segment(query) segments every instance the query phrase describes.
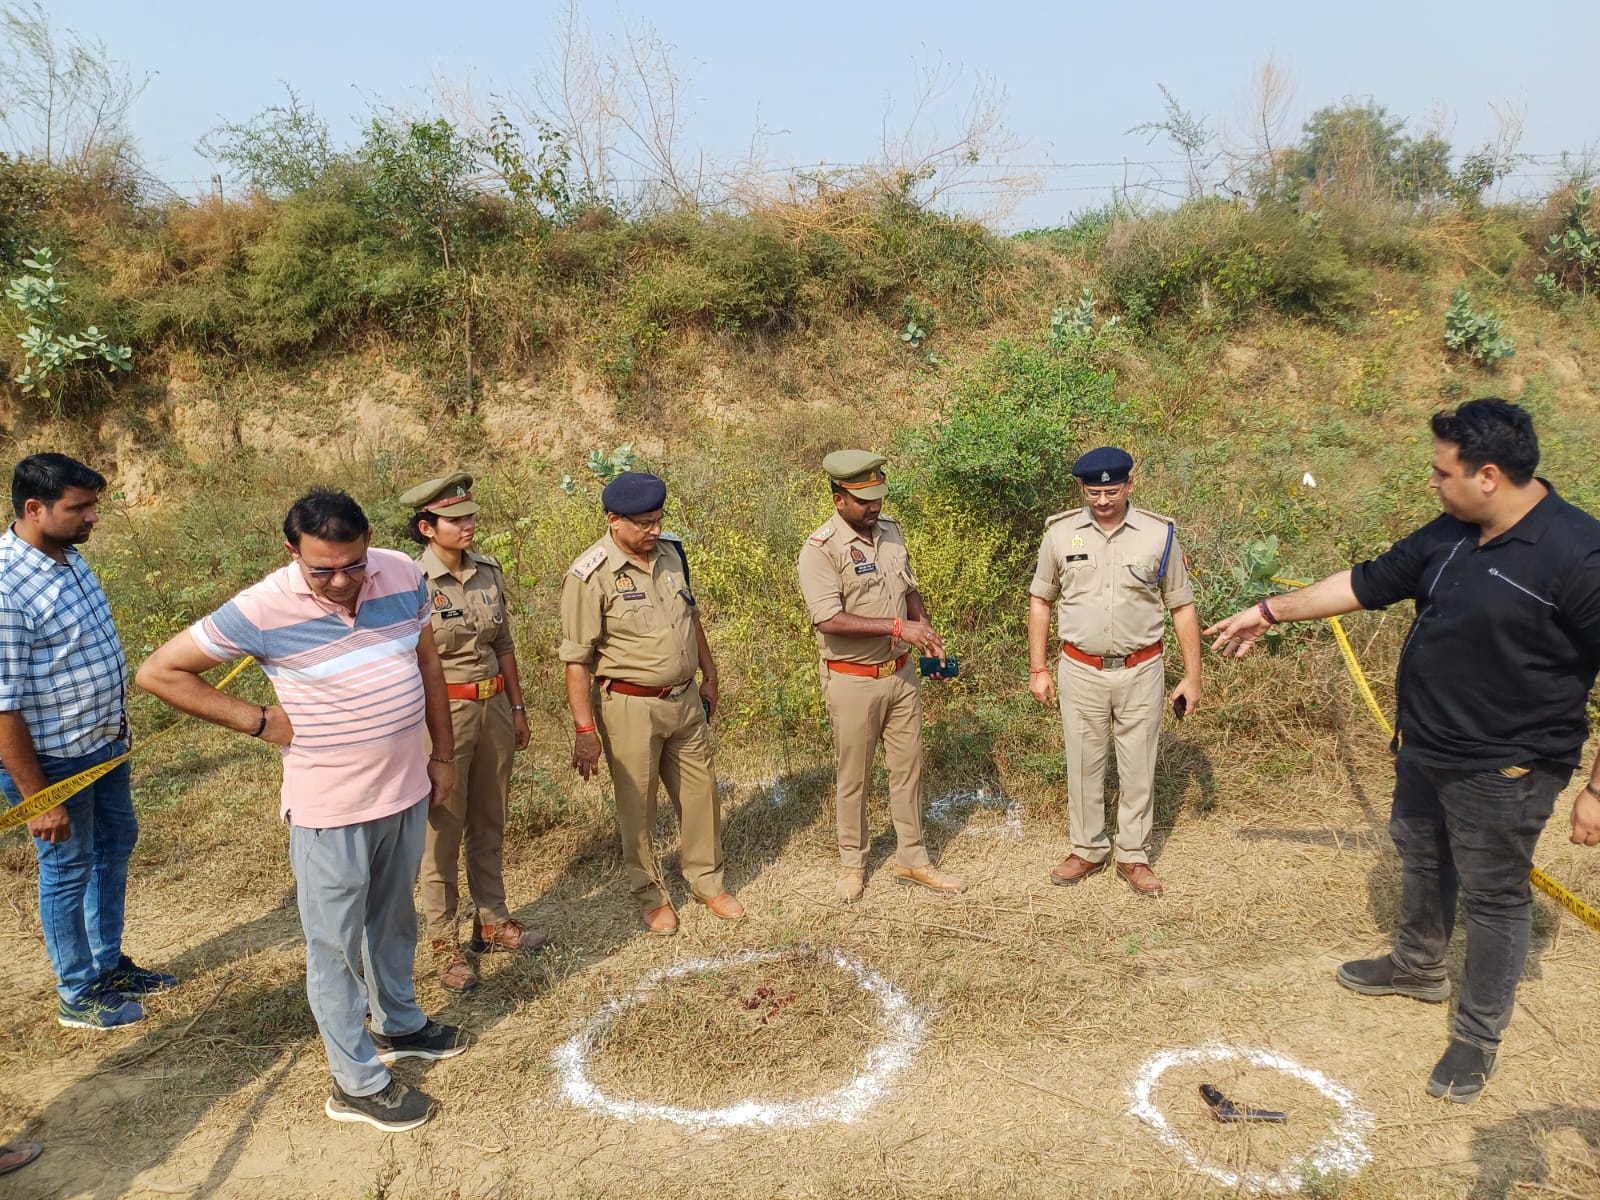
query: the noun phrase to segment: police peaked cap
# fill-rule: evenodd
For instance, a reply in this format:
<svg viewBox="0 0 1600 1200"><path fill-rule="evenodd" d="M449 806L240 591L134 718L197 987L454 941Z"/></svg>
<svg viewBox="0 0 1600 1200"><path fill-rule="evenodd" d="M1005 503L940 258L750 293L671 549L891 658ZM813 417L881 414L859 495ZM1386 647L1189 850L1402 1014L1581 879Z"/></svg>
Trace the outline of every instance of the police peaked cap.
<svg viewBox="0 0 1600 1200"><path fill-rule="evenodd" d="M1134 464L1133 457L1123 450L1115 447L1101 447L1085 453L1074 463L1071 472L1085 486L1104 486L1126 482Z"/></svg>

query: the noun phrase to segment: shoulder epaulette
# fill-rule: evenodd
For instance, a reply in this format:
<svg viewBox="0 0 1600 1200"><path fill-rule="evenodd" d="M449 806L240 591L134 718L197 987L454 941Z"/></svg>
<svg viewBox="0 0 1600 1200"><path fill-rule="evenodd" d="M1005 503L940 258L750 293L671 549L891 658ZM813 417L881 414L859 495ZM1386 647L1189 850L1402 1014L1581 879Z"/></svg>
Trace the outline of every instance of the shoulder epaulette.
<svg viewBox="0 0 1600 1200"><path fill-rule="evenodd" d="M896 518L880 513L878 517L878 522L894 525L898 525L898 522Z"/></svg>
<svg viewBox="0 0 1600 1200"><path fill-rule="evenodd" d="M596 545L576 560L570 569L571 574L584 582L606 561L607 553L603 546Z"/></svg>
<svg viewBox="0 0 1600 1200"><path fill-rule="evenodd" d="M809 535L808 542L819 546L825 544L833 535L835 531L835 524L830 520Z"/></svg>
<svg viewBox="0 0 1600 1200"><path fill-rule="evenodd" d="M1048 528L1059 521L1082 511L1081 507L1056 513L1048 517L1045 522L1045 528Z"/></svg>
<svg viewBox="0 0 1600 1200"><path fill-rule="evenodd" d="M683 539L679 535L672 531L662 530L659 535L660 539L677 543L681 543Z"/></svg>
<svg viewBox="0 0 1600 1200"><path fill-rule="evenodd" d="M475 551L470 552L473 559L480 563L490 566L496 569L502 569L501 564L495 556L488 554Z"/></svg>
<svg viewBox="0 0 1600 1200"><path fill-rule="evenodd" d="M1134 510L1163 524L1172 525L1176 523L1169 517L1159 513L1134 506Z"/></svg>

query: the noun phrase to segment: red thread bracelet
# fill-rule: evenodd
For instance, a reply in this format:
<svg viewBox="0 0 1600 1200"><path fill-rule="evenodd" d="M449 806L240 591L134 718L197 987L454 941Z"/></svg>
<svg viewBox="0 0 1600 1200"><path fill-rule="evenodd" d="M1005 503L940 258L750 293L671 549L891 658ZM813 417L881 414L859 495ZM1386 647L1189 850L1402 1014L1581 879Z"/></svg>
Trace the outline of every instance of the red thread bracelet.
<svg viewBox="0 0 1600 1200"><path fill-rule="evenodd" d="M1269 624L1275 626L1281 623L1279 619L1275 617L1268 605L1266 598L1262 598L1258 603L1258 609L1263 617L1267 620Z"/></svg>
<svg viewBox="0 0 1600 1200"><path fill-rule="evenodd" d="M586 726L575 726L575 734L583 734L595 732L597 727L594 723Z"/></svg>
<svg viewBox="0 0 1600 1200"><path fill-rule="evenodd" d="M898 640L901 636L903 624L902 619L897 617L894 620L892 632L892 637Z"/></svg>

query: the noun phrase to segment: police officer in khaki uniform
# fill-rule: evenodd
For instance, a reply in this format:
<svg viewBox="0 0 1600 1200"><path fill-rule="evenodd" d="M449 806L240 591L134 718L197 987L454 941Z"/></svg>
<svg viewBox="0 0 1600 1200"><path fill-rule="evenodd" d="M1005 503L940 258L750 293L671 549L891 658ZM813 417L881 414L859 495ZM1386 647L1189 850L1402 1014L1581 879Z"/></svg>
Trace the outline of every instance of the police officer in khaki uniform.
<svg viewBox="0 0 1600 1200"><path fill-rule="evenodd" d="M419 561L432 595L431 627L446 679L455 735L456 781L450 803L431 808L420 875L424 915L442 987L461 993L478 983L476 967L462 952L457 935L459 861L464 838L468 884L475 909L471 948L480 953L490 950L537 950L549 940L510 918L503 879L503 834L513 754L526 748L529 734L500 566L493 557L473 551L479 505L471 498L472 476L457 472L415 486L401 495L401 502L415 509L408 531L412 539L425 547Z"/></svg>
<svg viewBox="0 0 1600 1200"><path fill-rule="evenodd" d="M878 742L883 741L890 778L890 811L897 837L896 880L951 894L965 891L965 882L934 867L924 845L922 823L922 710L915 649L943 660L945 645L929 621L897 522L880 514L886 492L885 457L862 450L840 450L825 456L822 466L831 479L835 515L807 538L798 558L799 581L816 633L821 662L821 680L837 751L837 832L843 868L836 893L845 904L863 896L869 833L865 802L867 781Z"/></svg>
<svg viewBox="0 0 1600 1200"><path fill-rule="evenodd" d="M1196 710L1201 696L1199 623L1184 556L1169 518L1130 506L1132 457L1123 450L1106 446L1083 455L1071 469L1081 485L1086 506L1049 517L1032 584L1028 622L1031 694L1044 704L1055 702L1058 682L1068 771L1070 855L1051 871L1052 883L1074 885L1102 868L1114 850L1104 826L1104 780L1109 740L1115 738L1120 795L1114 848L1117 872L1140 896L1160 896L1163 887L1148 864L1148 844L1153 822L1153 786L1157 746L1164 708L1163 633L1166 612L1170 609L1184 664L1184 678L1166 697L1183 716ZM1053 668L1047 644L1052 604L1056 606L1060 650Z"/></svg>
<svg viewBox="0 0 1600 1200"><path fill-rule="evenodd" d="M593 776L603 747L611 772L626 875L646 928L656 934L675 934L678 924L653 846L658 783L664 786L681 822L681 868L692 896L722 920L742 919L744 907L724 889L720 807L707 724L718 700L718 674L698 613L681 539L661 528L667 485L653 474L626 471L601 492L610 531L577 559L562 582L560 658L565 661L568 699L575 725L574 766L585 780ZM703 680L697 690L693 684L697 667Z"/></svg>

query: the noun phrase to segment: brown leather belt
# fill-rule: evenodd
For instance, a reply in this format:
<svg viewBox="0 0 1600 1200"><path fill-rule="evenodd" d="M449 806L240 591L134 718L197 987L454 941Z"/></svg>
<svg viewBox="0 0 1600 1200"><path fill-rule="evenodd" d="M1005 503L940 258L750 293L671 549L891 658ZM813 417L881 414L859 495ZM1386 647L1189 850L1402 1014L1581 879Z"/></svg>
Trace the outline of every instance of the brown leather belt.
<svg viewBox="0 0 1600 1200"><path fill-rule="evenodd" d="M824 660L829 671L843 674L874 678L883 678L897 673L905 664L910 656L908 652L891 662L876 664L860 664L836 660Z"/></svg>
<svg viewBox="0 0 1600 1200"><path fill-rule="evenodd" d="M625 681L602 677L598 681L604 690L627 696L655 698L667 698L680 694L692 685L693 679L678 684L661 687L644 686Z"/></svg>
<svg viewBox="0 0 1600 1200"><path fill-rule="evenodd" d="M1089 654L1064 641L1061 645L1062 653L1070 659L1101 670L1125 669L1134 667L1159 656L1163 649L1163 642L1159 641L1125 656L1101 656Z"/></svg>
<svg viewBox="0 0 1600 1200"><path fill-rule="evenodd" d="M503 691L505 686L504 675L497 675L491 678L464 683L447 683L447 697L453 700L487 700Z"/></svg>

